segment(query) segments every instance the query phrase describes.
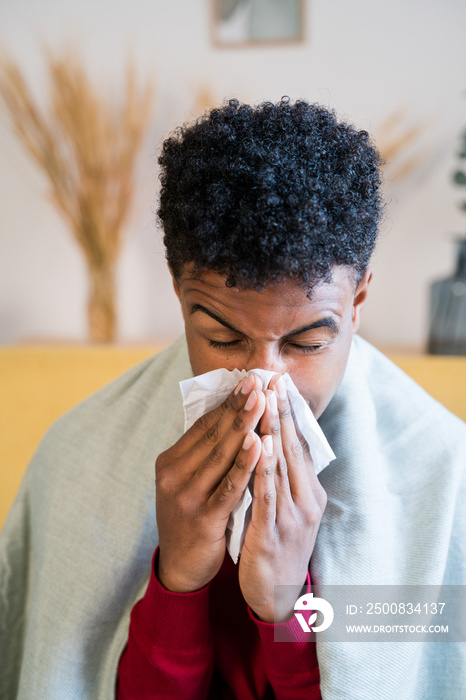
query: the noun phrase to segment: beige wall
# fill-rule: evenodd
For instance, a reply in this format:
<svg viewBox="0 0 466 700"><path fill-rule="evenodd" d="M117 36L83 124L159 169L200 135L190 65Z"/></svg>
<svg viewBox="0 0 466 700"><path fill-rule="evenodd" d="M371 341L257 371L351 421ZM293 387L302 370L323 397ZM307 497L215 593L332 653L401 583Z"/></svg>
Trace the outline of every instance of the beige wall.
<svg viewBox="0 0 466 700"><path fill-rule="evenodd" d="M297 47L218 50L209 43L209 0L115 0L111 2L47 0L21 0L2 4L0 28L0 42L13 52L42 96L44 85L37 49L44 40L57 47L74 38L101 85L118 91L118 76L128 49L132 48L142 75L153 73L158 94L151 129L140 161L137 209L128 229L128 238L119 269L120 340L132 341L176 335L181 329L181 318L165 267L160 237L153 224L157 177L154 147L176 124L192 116L198 89L207 88L219 99L235 96L247 101L279 98L282 94L323 102L362 127L375 132L385 117L399 107L406 110L406 125L429 120L419 146L424 162L415 174L398 184L390 182L387 188L388 205L378 252L374 260L374 282L361 333L377 345L422 345L426 331L428 281L449 273L454 260L450 234L464 230L466 222L455 206L460 194L449 183L459 131L466 125L465 75L466 55L466 4L453 0L393 0L389 3L370 0L307 1L306 43ZM0 120L0 343L36 338L86 339L85 303L86 283L84 267L64 224L43 197L47 185L23 154L12 137L4 116Z"/></svg>

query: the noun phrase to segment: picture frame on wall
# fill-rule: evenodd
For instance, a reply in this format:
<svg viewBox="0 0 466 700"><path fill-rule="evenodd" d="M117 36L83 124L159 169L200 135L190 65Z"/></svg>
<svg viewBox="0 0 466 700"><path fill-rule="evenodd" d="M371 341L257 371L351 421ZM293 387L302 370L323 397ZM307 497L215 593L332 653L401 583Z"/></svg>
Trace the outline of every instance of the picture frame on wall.
<svg viewBox="0 0 466 700"><path fill-rule="evenodd" d="M304 0L210 0L211 6L211 29L213 45L222 48L298 43L304 41Z"/></svg>

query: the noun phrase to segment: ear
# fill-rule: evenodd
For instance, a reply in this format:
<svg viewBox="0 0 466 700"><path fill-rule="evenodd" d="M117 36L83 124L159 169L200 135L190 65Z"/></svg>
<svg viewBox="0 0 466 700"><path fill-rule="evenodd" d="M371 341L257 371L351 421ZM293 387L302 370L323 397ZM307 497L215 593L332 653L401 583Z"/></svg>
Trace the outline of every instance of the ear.
<svg viewBox="0 0 466 700"><path fill-rule="evenodd" d="M356 333L359 328L362 309L367 297L369 285L372 278L372 270L368 267L359 283L354 295L353 305L352 326L352 332Z"/></svg>

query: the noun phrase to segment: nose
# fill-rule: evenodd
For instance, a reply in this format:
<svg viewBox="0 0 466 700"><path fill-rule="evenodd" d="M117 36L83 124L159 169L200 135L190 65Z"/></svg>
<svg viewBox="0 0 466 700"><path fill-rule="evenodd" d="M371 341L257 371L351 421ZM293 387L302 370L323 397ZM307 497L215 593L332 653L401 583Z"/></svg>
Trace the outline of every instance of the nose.
<svg viewBox="0 0 466 700"><path fill-rule="evenodd" d="M256 343L249 353L247 361L247 370L258 369L263 369L271 371L275 373L285 373L287 370L286 364L281 354L279 344L272 342L268 342L266 343Z"/></svg>

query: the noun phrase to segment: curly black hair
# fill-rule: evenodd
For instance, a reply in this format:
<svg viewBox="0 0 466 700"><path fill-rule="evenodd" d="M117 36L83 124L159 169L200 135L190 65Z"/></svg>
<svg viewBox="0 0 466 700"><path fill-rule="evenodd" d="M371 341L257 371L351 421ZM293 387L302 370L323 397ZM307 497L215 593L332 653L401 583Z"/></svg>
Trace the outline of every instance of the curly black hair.
<svg viewBox="0 0 466 700"><path fill-rule="evenodd" d="M265 102L254 107L233 99L206 114L193 124L180 127L163 144L159 162L161 166L161 192L158 216L163 228L167 262L178 279L185 263L194 263L194 271L211 270L226 276L227 286L239 285L260 288L288 277L300 279L304 285L312 286L317 280L329 279L334 265L352 266L359 280L367 266L376 241L381 214L380 171L381 158L371 142L368 133L338 121L334 112L303 100L293 103L286 97L276 104Z"/></svg>

